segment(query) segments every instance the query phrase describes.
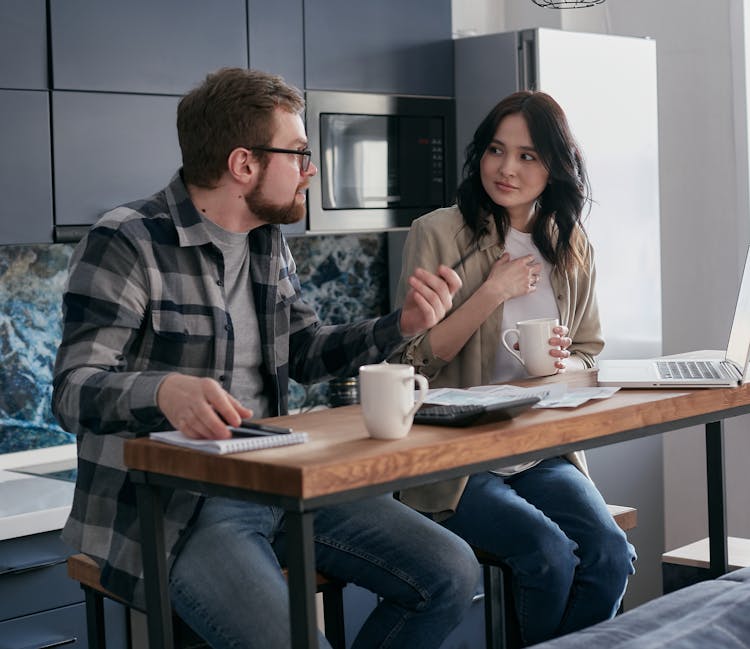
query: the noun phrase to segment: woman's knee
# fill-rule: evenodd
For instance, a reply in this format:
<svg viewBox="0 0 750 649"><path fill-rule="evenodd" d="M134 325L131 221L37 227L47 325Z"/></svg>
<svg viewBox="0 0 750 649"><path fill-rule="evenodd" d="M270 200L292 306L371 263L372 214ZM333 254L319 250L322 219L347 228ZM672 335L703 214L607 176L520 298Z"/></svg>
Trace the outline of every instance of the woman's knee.
<svg viewBox="0 0 750 649"><path fill-rule="evenodd" d="M617 534L612 534L605 545L604 560L607 564L610 573L622 579L626 579L635 572L634 562L636 561L637 557L634 547L629 542L625 534L618 527Z"/></svg>
<svg viewBox="0 0 750 649"><path fill-rule="evenodd" d="M600 561L606 561L614 565L632 566L633 562L636 558L635 550L629 542L625 533L619 527L613 526L602 531L598 536L599 541L597 550Z"/></svg>
<svg viewBox="0 0 750 649"><path fill-rule="evenodd" d="M618 528L602 534L594 546L588 548L582 561L582 569L588 573L592 583L598 583L602 596L606 599L621 596L629 577L635 572L634 563L637 557L634 548L628 541L623 531ZM611 597L606 594L611 592Z"/></svg>
<svg viewBox="0 0 750 649"><path fill-rule="evenodd" d="M550 535L545 538L539 538L535 544L528 546L527 550L519 554L508 558L507 561L514 573L522 578L542 580L552 589L561 588L569 588L572 583L575 573L580 563L577 553L578 545L563 535Z"/></svg>

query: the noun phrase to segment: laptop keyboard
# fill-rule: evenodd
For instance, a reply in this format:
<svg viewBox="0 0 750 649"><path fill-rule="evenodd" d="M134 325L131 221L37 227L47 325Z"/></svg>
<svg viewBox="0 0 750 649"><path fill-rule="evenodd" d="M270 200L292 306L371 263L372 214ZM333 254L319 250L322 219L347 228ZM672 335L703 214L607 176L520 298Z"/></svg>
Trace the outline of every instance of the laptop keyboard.
<svg viewBox="0 0 750 649"><path fill-rule="evenodd" d="M701 361L657 361L656 364L661 379L717 379L722 378L722 374L717 371L713 363Z"/></svg>

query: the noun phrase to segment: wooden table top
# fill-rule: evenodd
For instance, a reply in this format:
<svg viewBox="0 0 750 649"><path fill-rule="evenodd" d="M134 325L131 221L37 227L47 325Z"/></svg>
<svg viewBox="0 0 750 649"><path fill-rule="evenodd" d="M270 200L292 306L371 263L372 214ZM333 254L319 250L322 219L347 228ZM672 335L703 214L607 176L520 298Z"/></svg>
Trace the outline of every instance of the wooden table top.
<svg viewBox="0 0 750 649"><path fill-rule="evenodd" d="M524 412L513 420L463 428L415 425L404 439L388 441L369 439L358 405L274 418L272 423L308 432L310 440L304 444L219 456L169 445L144 438L126 441L124 457L126 465L132 469L296 498L307 499L427 476L438 472L459 474L457 469L531 453L543 455L545 450L553 450L549 454L621 441L617 435L652 427L662 426L643 435L700 422L682 420L716 414L716 420L750 409L750 388L749 384L735 388L679 390L621 390L608 399L590 401L574 409L538 409Z"/></svg>

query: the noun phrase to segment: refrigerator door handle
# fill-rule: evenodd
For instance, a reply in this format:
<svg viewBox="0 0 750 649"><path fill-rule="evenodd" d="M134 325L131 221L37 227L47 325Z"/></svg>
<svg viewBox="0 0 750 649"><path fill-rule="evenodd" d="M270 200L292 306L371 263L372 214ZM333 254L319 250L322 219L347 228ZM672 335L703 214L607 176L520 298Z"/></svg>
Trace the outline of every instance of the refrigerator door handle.
<svg viewBox="0 0 750 649"><path fill-rule="evenodd" d="M521 90L539 90L535 87L537 82L536 67L536 30L532 29L520 31L519 36L518 77L518 88Z"/></svg>

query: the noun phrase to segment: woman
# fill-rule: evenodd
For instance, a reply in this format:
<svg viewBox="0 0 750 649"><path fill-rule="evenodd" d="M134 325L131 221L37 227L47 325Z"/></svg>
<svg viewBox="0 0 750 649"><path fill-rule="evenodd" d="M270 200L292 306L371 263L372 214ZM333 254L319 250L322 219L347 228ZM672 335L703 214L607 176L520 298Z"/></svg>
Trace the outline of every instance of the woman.
<svg viewBox="0 0 750 649"><path fill-rule="evenodd" d="M503 99L481 122L468 148L463 180L457 192L457 206L437 210L414 221L406 242L399 298L408 290L406 280L416 267L435 268L441 263L455 265L465 284L454 298L452 314L425 334L411 341L400 357L429 379L431 387L466 387L525 378L523 367L501 346L500 333L524 318L559 317L561 323L550 342L557 370L592 368L603 345L596 298L593 253L581 222L581 214L588 200L588 182L582 158L560 106L545 93L522 91ZM531 644L576 630L611 617L619 607L635 557L634 550L611 517L603 499L588 476L584 455L580 453L512 466L401 492L402 501L431 516L475 546L503 558L512 570L516 608L524 644Z"/></svg>

